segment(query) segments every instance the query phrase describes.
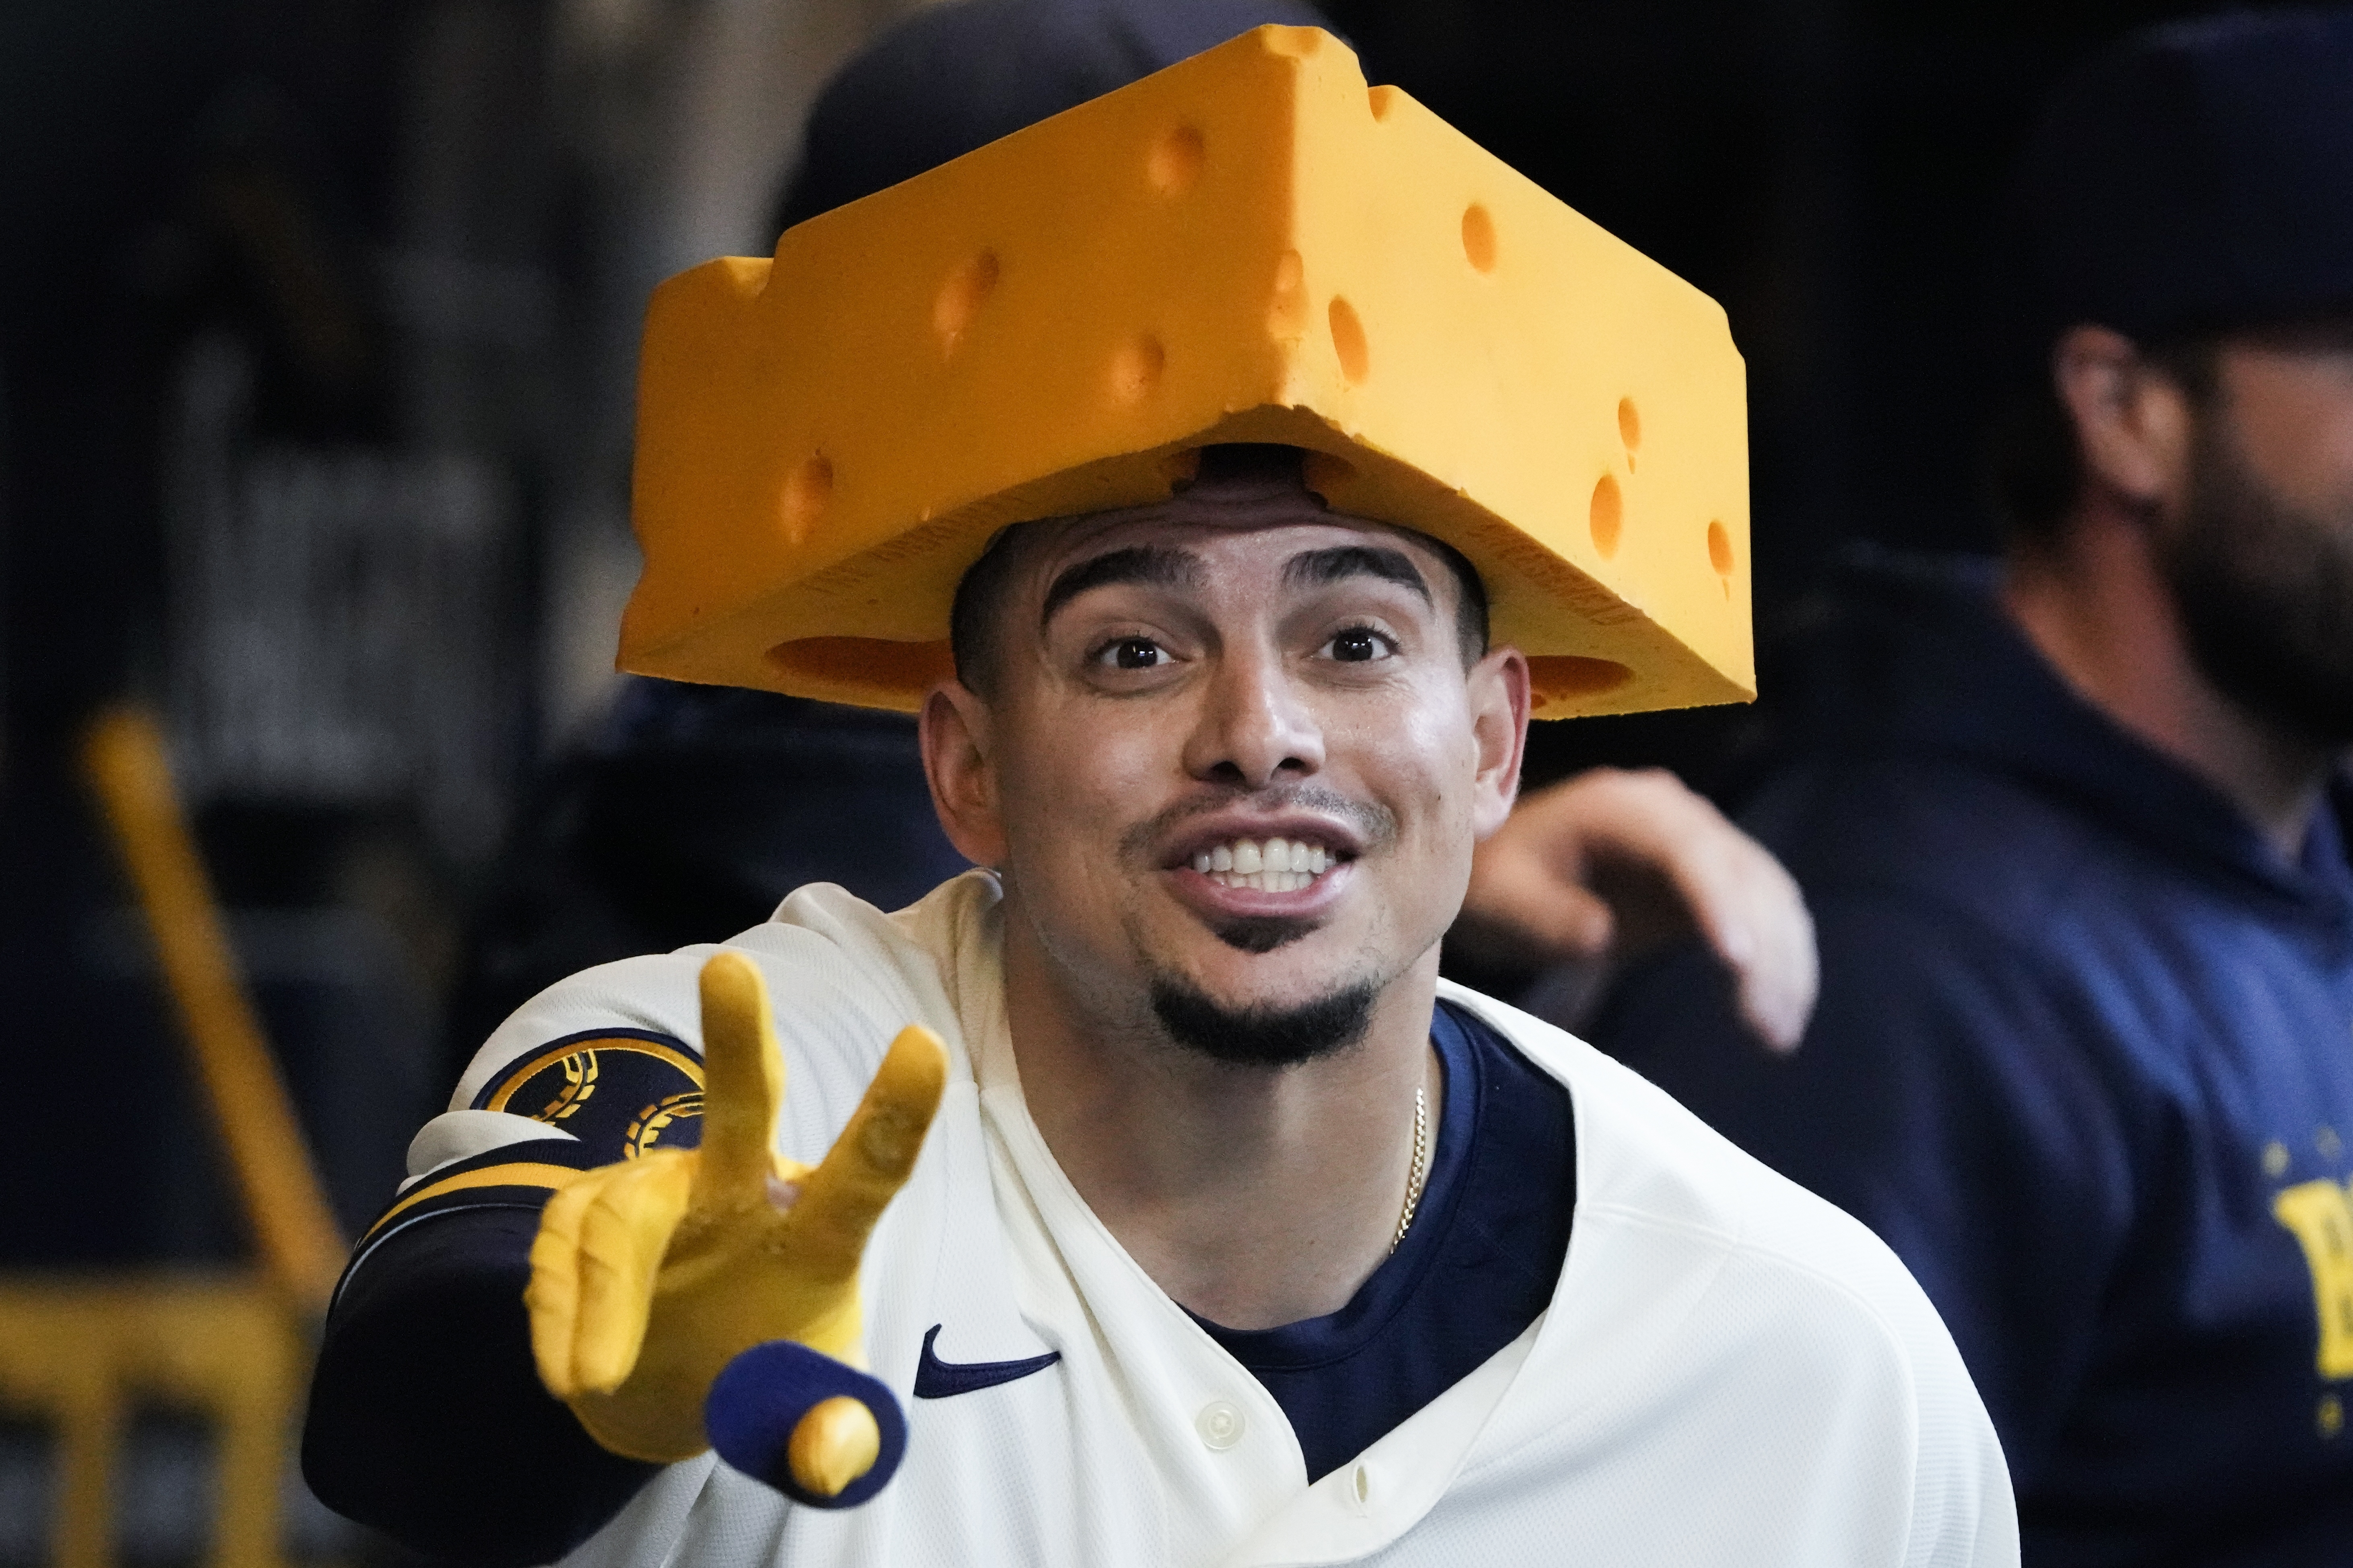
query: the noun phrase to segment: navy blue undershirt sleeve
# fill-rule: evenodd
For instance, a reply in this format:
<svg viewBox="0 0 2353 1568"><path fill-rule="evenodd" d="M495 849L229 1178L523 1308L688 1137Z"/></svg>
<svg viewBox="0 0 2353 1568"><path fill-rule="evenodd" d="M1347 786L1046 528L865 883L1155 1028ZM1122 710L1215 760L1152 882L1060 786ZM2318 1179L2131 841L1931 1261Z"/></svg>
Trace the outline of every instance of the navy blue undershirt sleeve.
<svg viewBox="0 0 2353 1568"><path fill-rule="evenodd" d="M481 1088L471 1106L545 1123L551 1131L438 1167L392 1203L358 1245L329 1314L314 1373L302 1444L303 1473L317 1496L336 1510L430 1554L487 1568L550 1562L586 1540L622 1508L657 1469L603 1451L537 1381L522 1297L542 1208L568 1174L661 1149L696 1147L701 1131L701 1065L691 1047L671 1037L615 1026L555 1039L517 1059Z"/></svg>
<svg viewBox="0 0 2353 1568"><path fill-rule="evenodd" d="M553 1561L588 1538L624 1506L658 1468L605 1452L537 1380L522 1297L543 1195L438 1212L402 1226L370 1249L345 1282L329 1319L314 1375L302 1446L304 1478L327 1505L419 1551L482 1568L511 1568Z"/></svg>
<svg viewBox="0 0 2353 1568"><path fill-rule="evenodd" d="M1430 1033L1443 1070L1444 1109L1418 1216L1396 1251L1337 1313L1264 1331L1239 1331L1196 1320L1261 1381L1284 1410L1299 1440L1311 1481L1340 1468L1516 1339L1550 1303L1564 1263L1575 1202L1574 1121L1567 1089L1470 1014L1440 1003Z"/></svg>
<svg viewBox="0 0 2353 1568"><path fill-rule="evenodd" d="M586 1540L620 1510L658 1468L606 1453L537 1380L522 1297L542 1208L568 1174L659 1150L699 1146L702 1088L699 1055L681 1039L618 1026L563 1037L519 1057L480 1088L470 1106L545 1123L551 1131L439 1166L395 1199L360 1242L329 1312L312 1384L301 1451L305 1477L322 1501L409 1546L466 1564L499 1565L548 1563Z"/></svg>

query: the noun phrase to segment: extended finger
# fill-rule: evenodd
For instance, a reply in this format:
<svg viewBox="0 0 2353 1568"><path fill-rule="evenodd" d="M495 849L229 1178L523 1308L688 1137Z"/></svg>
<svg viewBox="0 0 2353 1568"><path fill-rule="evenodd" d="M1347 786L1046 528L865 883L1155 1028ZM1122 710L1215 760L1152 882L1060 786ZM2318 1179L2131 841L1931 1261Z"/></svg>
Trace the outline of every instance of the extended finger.
<svg viewBox="0 0 2353 1568"><path fill-rule="evenodd" d="M812 1173L791 1215L797 1250L814 1270L847 1273L855 1268L872 1226L911 1173L944 1090L947 1068L945 1047L931 1030L912 1024L898 1035L856 1111L818 1169Z"/></svg>
<svg viewBox="0 0 2353 1568"><path fill-rule="evenodd" d="M785 1089L785 1065L776 1035L765 982L756 965L742 953L723 950L705 963L701 975L704 1068L702 1131L693 1200L698 1208L765 1204L775 1124Z"/></svg>
<svg viewBox="0 0 2353 1568"><path fill-rule="evenodd" d="M1798 884L1772 854L1707 804L1694 799L1685 816L1688 836L1670 866L1673 882L1691 908L1694 923L1734 976L1744 1022L1769 1048L1781 1053L1796 1047L1810 1014L1818 984L1818 963L1811 920Z"/></svg>
<svg viewBox="0 0 2353 1568"><path fill-rule="evenodd" d="M607 1393L621 1384L636 1364L649 1313L655 1280L670 1238L685 1206L687 1165L681 1154L657 1152L596 1173L579 1218L575 1275L577 1296L571 1355L574 1383L580 1392Z"/></svg>
<svg viewBox="0 0 2353 1568"><path fill-rule="evenodd" d="M531 1277L524 1294L534 1362L543 1384L558 1399L571 1398L579 1389L572 1360L577 1307L577 1240L580 1216L586 1206L585 1183L575 1183L555 1193L543 1210L540 1227L530 1252Z"/></svg>
<svg viewBox="0 0 2353 1568"><path fill-rule="evenodd" d="M1771 879L1788 880L1774 858L1708 801L1665 770L1597 770L1588 778L1597 807L1592 831L1598 854L1651 869L1672 889L1690 927L1695 927L1727 965L1741 973L1755 962L1774 921L1784 910L1770 895Z"/></svg>
<svg viewBox="0 0 2353 1568"><path fill-rule="evenodd" d="M1545 963L1590 963L1606 956L1615 934L1615 920L1609 903L1581 883L1582 864L1564 864L1535 827L1523 828L1514 821L1477 849L1463 910L1466 931L1493 930L1514 944L1532 949L1534 957Z"/></svg>
<svg viewBox="0 0 2353 1568"><path fill-rule="evenodd" d="M1770 1049L1782 1054L1795 1049L1801 1040L1819 991L1819 959L1811 920L1795 881L1783 874L1764 880L1758 896L1769 908L1754 922L1764 937L1756 954L1746 964L1735 964L1741 1011L1749 1026Z"/></svg>

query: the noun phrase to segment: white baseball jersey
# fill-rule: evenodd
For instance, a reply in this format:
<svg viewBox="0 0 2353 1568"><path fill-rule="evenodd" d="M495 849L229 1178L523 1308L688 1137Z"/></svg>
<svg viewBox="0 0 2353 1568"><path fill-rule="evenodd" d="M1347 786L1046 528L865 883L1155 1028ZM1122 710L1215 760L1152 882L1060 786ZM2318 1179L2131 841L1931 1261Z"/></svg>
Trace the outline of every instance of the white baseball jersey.
<svg viewBox="0 0 2353 1568"><path fill-rule="evenodd" d="M950 1084L920 1162L874 1232L862 1273L870 1366L905 1403L911 1432L902 1468L874 1501L843 1511L803 1508L707 1456L669 1467L569 1563L761 1568L826 1564L1432 1564L1995 1565L2017 1562L2014 1504L1995 1435L1947 1331L1905 1268L1866 1228L1740 1152L1651 1086L1571 1037L1476 993L1443 988L1568 1088L1575 1121L1577 1199L1567 1259L1550 1307L1515 1341L1361 1454L1312 1485L1285 1414L1255 1378L1157 1288L1090 1211L1058 1166L1026 1110L1004 1016L997 883L976 871L888 916L828 885L801 889L766 923L728 943L762 965L789 1063L778 1151L811 1163L822 1157L901 1026L921 1021L948 1042ZM549 1042L611 1027L699 1039L700 947L586 971L528 1003L487 1042L452 1103ZM418 1137L412 1169L551 1133L545 1122L475 1109L439 1118ZM936 1326L935 1355L956 1364L1060 1355L1037 1373L946 1397L911 1398L924 1336Z"/></svg>

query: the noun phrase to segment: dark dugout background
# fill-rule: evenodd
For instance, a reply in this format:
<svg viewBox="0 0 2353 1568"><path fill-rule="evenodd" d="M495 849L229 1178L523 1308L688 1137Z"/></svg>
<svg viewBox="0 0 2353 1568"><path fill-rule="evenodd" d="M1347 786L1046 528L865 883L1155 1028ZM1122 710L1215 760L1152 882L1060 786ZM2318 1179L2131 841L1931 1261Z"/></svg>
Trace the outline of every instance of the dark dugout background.
<svg viewBox="0 0 2353 1568"><path fill-rule="evenodd" d="M227 1255L239 1247L126 893L70 767L72 735L96 701L135 692L167 712L216 876L347 1225L374 1208L415 1120L447 1089L434 1034L467 915L540 763L595 706L615 594L623 588L630 347L643 292L697 237L663 220L666 183L699 179L745 115L695 108L695 63L729 58L716 3L15 0L0 13L0 1017L15 1106L0 1215L0 1259L27 1264ZM1978 279L2001 174L2042 88L2103 38L2189 7L2127 4L1333 0L1373 79L1398 82L1493 151L1722 300L1750 369L1759 627L1769 637L1832 552L1854 539L1943 549L1990 543L1976 480ZM1545 727L1540 768L1665 760L1701 776L1741 718L1721 710ZM794 100L901 5L777 5L791 26L762 35L776 104ZM733 153L789 161L789 126Z"/></svg>
<svg viewBox="0 0 2353 1568"><path fill-rule="evenodd" d="M136 915L71 766L73 736L96 702L137 694L164 710L235 933L347 1228L383 1201L408 1133L449 1088L438 1021L501 837L551 808L528 781L599 706L617 595L627 589L627 442L635 322L650 282L717 249L745 247L790 162L793 121L825 73L906 0L10 0L0 18L0 1006L10 1111L0 1202L0 1268L220 1259L244 1249ZM1374 80L1398 83L1505 160L1722 300L1750 370L1759 632L1788 621L1825 560L1851 540L1945 549L1990 544L1977 476L1978 276L2002 173L2042 89L2099 41L2191 6L1941 0L1331 0ZM1544 727L1538 768L1665 761L1704 781L1742 718L1721 710Z"/></svg>
<svg viewBox="0 0 2353 1568"><path fill-rule="evenodd" d="M623 552L630 346L644 287L666 269L661 152L732 122L659 113L695 59L675 47L724 7L684 3L17 0L0 11L0 1016L15 1103L0 1258L27 1262L222 1255L237 1247L128 900L70 768L71 736L96 701L138 692L169 713L212 862L348 1225L371 1210L414 1116L446 1091L431 1037L467 913L531 774L597 699L576 673L602 658ZM1796 0L1745 5L1333 0L1373 79L1398 82L1504 159L1722 300L1750 370L1759 628L1769 637L1831 553L1852 539L1944 549L1990 543L1977 480L1978 274L2002 172L2042 88L2099 40L2188 6ZM1544 727L1539 765L1667 761L1701 775L1740 717L1720 710ZM804 21L807 87L899 7L878 0ZM636 29L600 55L580 42L597 25ZM264 702L236 685L266 675L286 688Z"/></svg>

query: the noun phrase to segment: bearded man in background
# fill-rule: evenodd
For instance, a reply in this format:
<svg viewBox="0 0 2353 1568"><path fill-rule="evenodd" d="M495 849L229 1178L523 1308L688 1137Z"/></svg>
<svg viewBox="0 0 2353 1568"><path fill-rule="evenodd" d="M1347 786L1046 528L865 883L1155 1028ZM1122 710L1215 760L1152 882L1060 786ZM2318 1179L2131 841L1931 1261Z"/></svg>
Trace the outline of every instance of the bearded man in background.
<svg viewBox="0 0 2353 1568"><path fill-rule="evenodd" d="M1908 1262L1952 1330L2000 1430L2019 1494L2026 1563L2342 1563L2353 1533L2353 1447L2343 1404L2352 1373L2353 887L2342 751L2353 738L2353 12L2240 15L2133 38L2063 88L2027 154L2013 233L2008 325L2036 373L2002 430L1997 469L2010 532L2002 563L1862 562L1850 573L1785 752L1742 818L1798 875L1820 933L1822 1000L1799 1053L1767 1063L1742 1047L1728 1013L1696 1015L1697 956L1664 962L1629 984L1597 1032L1625 1058L1766 1161L1867 1221Z"/></svg>

